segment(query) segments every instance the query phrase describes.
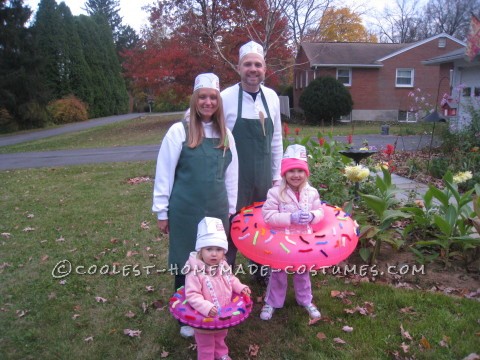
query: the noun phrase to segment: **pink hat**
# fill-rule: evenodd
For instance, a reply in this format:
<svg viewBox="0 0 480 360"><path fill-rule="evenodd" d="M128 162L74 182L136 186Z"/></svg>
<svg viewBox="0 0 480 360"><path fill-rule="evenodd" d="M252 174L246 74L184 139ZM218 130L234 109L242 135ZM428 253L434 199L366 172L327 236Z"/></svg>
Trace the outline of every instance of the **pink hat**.
<svg viewBox="0 0 480 360"><path fill-rule="evenodd" d="M305 147L301 145L295 144L293 145L289 145L286 150L283 158L281 164L281 176L284 176L287 171L294 169L300 169L305 171L307 178L310 174L310 171L309 171Z"/></svg>

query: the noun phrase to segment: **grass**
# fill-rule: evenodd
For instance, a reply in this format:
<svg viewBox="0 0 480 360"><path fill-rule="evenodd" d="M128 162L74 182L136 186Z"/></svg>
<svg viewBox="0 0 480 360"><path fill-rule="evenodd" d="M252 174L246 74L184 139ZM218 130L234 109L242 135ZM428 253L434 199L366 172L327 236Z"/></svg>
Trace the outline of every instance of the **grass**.
<svg viewBox="0 0 480 360"><path fill-rule="evenodd" d="M107 125L76 132L13 145L0 147L0 154L5 153L60 150L82 148L96 148L141 145L152 145L159 144L164 135L172 123L179 120L179 115L151 115ZM352 123L339 124L332 128L328 127L306 125L290 124L290 136L295 136L295 129L299 130L299 137L311 136L315 137L320 133L326 135L331 132L333 136L344 136L352 134ZM431 125L423 123L393 123L389 125L391 135L412 135L431 131ZM353 131L356 135L380 134L381 122L354 122Z"/></svg>
<svg viewBox="0 0 480 360"><path fill-rule="evenodd" d="M153 178L155 162L138 162L8 171L0 172L2 210L0 220L0 359L149 359L160 358L163 351L168 352L168 359L196 359L196 353L190 346L194 341L182 339L178 334L178 325L165 307L172 292L173 278L167 273L147 273L145 266L165 269L169 240L158 235L151 209L152 180L132 185L127 180L137 177ZM390 359L397 350L402 355L401 342L410 345L410 352L404 356L419 359L461 359L479 349L478 324L480 302L425 292L404 290L370 283L348 284L342 278L325 275L312 276L314 299L325 319L312 326L307 326L307 313L296 305L290 288L285 309L276 311L272 320L266 323L258 318L261 304L256 304L250 318L244 323L232 329L227 339L233 359L247 359L248 345L259 344L258 359ZM72 274L62 279L53 278L52 270L62 260L68 260L76 271L90 274ZM343 310L363 305L370 301L374 308L373 315L348 314ZM349 304L330 296L332 290L353 292ZM241 274L239 278L252 286L255 295L261 295L261 289L250 283L250 276ZM141 336L132 338L122 334L126 328L142 331ZM114 268L125 271L117 275L99 274ZM413 337L412 341L402 338L400 325ZM419 345L423 336L432 347L426 350ZM341 330L346 324L354 329L350 334ZM333 338L342 338L347 344L335 344ZM448 347L442 347L439 342L448 337ZM319 340L317 333L324 333L327 339ZM104 303L95 301L97 296L108 300ZM413 312L401 312L406 307L412 307ZM140 275L136 276L133 268L136 264ZM148 293L146 286L153 286L155 290ZM129 312L136 314L132 318L125 316ZM157 301L157 309L151 305Z"/></svg>

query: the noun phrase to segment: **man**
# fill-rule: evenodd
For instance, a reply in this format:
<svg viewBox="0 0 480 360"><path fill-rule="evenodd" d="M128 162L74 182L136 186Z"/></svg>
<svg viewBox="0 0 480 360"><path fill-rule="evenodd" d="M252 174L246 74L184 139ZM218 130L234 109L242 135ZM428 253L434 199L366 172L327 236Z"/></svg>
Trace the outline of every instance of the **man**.
<svg viewBox="0 0 480 360"><path fill-rule="evenodd" d="M280 180L280 167L283 151L280 109L280 103L277 94L271 89L262 85L265 78L266 68L263 47L254 41L250 41L241 47L239 53L239 61L237 70L241 78L241 82L228 88L221 92L226 125L233 133L238 153L239 171L237 211L246 206L258 201L264 201L268 191L274 183ZM226 256L229 264L234 265L237 249L229 238L229 251ZM256 273L256 277L264 275L260 271Z"/></svg>

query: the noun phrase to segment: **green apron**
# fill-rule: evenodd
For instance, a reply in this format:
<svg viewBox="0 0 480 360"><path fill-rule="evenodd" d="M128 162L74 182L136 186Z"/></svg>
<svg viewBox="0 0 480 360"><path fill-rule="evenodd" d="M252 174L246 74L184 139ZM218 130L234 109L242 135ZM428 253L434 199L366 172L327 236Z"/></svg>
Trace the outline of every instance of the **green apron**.
<svg viewBox="0 0 480 360"><path fill-rule="evenodd" d="M229 149L224 153L223 148L216 148L219 143L219 138L204 138L199 146L192 149L187 146L187 140L183 143L181 152L175 172L174 183L170 198L168 215L170 232L169 237L169 266L178 266L179 272L188 259L190 252L195 250L197 227L201 219L207 216L221 219L224 225L225 231L229 233L229 223L228 219L229 205L225 182L225 172L232 159L232 154ZM185 133L188 140L188 128L184 120Z"/></svg>
<svg viewBox="0 0 480 360"><path fill-rule="evenodd" d="M271 146L273 135L273 124L265 97L261 90L260 93L263 105L267 113L265 120L265 136L259 120L242 118L242 107L243 91L241 85L239 85L238 105L237 118L232 133L235 139L236 147L238 156L239 170L238 190L237 211L253 202L266 200L267 191L272 187L272 161Z"/></svg>

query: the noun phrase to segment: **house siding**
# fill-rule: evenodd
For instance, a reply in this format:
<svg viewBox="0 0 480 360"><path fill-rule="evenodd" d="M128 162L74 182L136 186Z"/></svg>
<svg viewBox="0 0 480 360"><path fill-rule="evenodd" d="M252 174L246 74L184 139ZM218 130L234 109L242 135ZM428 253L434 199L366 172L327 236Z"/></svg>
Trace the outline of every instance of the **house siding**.
<svg viewBox="0 0 480 360"><path fill-rule="evenodd" d="M352 120L396 121L398 117L398 110L409 111L411 106L411 99L408 95L411 91L419 88L422 94L427 95L435 102L437 96L437 89L440 84L438 102L444 93L449 92L449 80L450 71L453 67L452 62L441 66L426 66L421 63L423 60L444 54L462 47L462 45L448 38L446 40L446 46L442 48L438 47L439 38L435 38L425 43L391 57L386 56L381 68L364 68L356 67L352 68L351 86L347 86L352 96L353 102ZM296 60L295 77L303 75L304 80L307 73L309 82L321 76L329 76L336 77L336 67L325 68L319 67L315 71L311 70L309 60L301 47ZM412 87L396 87L396 71L400 68L414 69L414 81ZM306 86L304 82L301 88L294 88L294 107L298 109L300 96Z"/></svg>

